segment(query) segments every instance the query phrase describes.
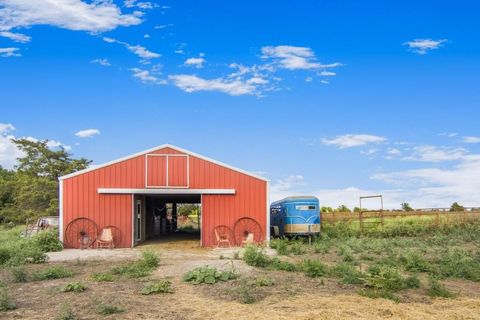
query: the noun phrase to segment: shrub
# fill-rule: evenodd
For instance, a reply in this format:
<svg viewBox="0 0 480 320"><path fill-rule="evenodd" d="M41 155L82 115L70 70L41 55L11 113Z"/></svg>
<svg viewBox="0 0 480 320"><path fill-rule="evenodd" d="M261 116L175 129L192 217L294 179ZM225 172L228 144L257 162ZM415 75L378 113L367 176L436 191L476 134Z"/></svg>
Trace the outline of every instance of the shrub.
<svg viewBox="0 0 480 320"><path fill-rule="evenodd" d="M97 306L97 312L98 314L106 316L114 314L121 313L125 311L126 310L117 306L101 303L100 302Z"/></svg>
<svg viewBox="0 0 480 320"><path fill-rule="evenodd" d="M405 254L400 256L398 260L405 268L407 271L416 272L428 272L431 268L430 264L421 256L417 253L413 252L409 252Z"/></svg>
<svg viewBox="0 0 480 320"><path fill-rule="evenodd" d="M60 251L64 248L62 244L58 238L57 232L53 231L42 231L35 235L32 239L36 246L43 252L51 252Z"/></svg>
<svg viewBox="0 0 480 320"><path fill-rule="evenodd" d="M320 261L316 260L313 260L305 259L302 264L302 268L305 274L309 277L320 277L326 275L327 271L327 267Z"/></svg>
<svg viewBox="0 0 480 320"><path fill-rule="evenodd" d="M33 274L33 278L38 281L47 280L58 279L63 278L72 277L74 273L71 271L62 266L51 266L53 267L48 267L40 271Z"/></svg>
<svg viewBox="0 0 480 320"><path fill-rule="evenodd" d="M271 262L271 267L275 270L286 271L290 272L297 271L298 267L294 264L290 262L285 261L281 261L281 260L275 257Z"/></svg>
<svg viewBox="0 0 480 320"><path fill-rule="evenodd" d="M255 285L258 286L262 287L267 286L271 286L275 283L274 282L272 279L265 277L255 278Z"/></svg>
<svg viewBox="0 0 480 320"><path fill-rule="evenodd" d="M271 260L270 259L265 253L263 249L254 245L247 245L244 250L243 257L243 259L248 265L256 267L266 267L270 264Z"/></svg>
<svg viewBox="0 0 480 320"><path fill-rule="evenodd" d="M369 268L365 278L365 285L370 288L378 290L397 291L405 288L404 280L399 272L396 268L390 266L382 265L374 265Z"/></svg>
<svg viewBox="0 0 480 320"><path fill-rule="evenodd" d="M65 303L62 308L62 310L60 314L56 318L56 320L76 320L78 319L74 313L73 312L69 304Z"/></svg>
<svg viewBox="0 0 480 320"><path fill-rule="evenodd" d="M199 284L203 283L210 284L214 284L220 281L227 281L236 278L236 274L231 271L220 271L215 268L207 266L199 267L192 270L183 275L183 281L192 283L193 284Z"/></svg>
<svg viewBox="0 0 480 320"><path fill-rule="evenodd" d="M5 288L1 288L0 291L0 311L3 312L16 309L16 307L15 303L12 302L9 295Z"/></svg>
<svg viewBox="0 0 480 320"><path fill-rule="evenodd" d="M173 293L173 289L171 287L171 282L167 280L158 280L158 281L145 285L141 292L142 295L146 295L162 293Z"/></svg>
<svg viewBox="0 0 480 320"><path fill-rule="evenodd" d="M84 291L88 288L86 286L81 283L77 282L69 282L71 283L67 283L61 290L63 292L72 292L79 293Z"/></svg>
<svg viewBox="0 0 480 320"><path fill-rule="evenodd" d="M452 292L451 292L442 284L436 278L432 277L430 277L429 282L429 287L427 293L430 297L436 297L451 298L455 296Z"/></svg>
<svg viewBox="0 0 480 320"><path fill-rule="evenodd" d="M288 246L289 240L285 238L280 238L276 239L273 239L270 243L270 247L276 250L279 255L288 255Z"/></svg>
<svg viewBox="0 0 480 320"><path fill-rule="evenodd" d="M94 281L99 282L113 282L117 280L116 276L111 273L106 272L108 273L94 273L91 275L91 279Z"/></svg>
<svg viewBox="0 0 480 320"><path fill-rule="evenodd" d="M300 255L305 254L307 250L306 249L304 244L303 241L299 240L297 240L291 243L289 250L290 252L296 255Z"/></svg>
<svg viewBox="0 0 480 320"><path fill-rule="evenodd" d="M315 242L313 246L314 246L314 252L317 253L321 253L325 254L329 252L332 246L332 243L329 241L325 240L321 240L316 242Z"/></svg>
<svg viewBox="0 0 480 320"><path fill-rule="evenodd" d="M461 278L470 280L475 281L480 281L480 259L479 255L475 256L466 251L459 249L450 249L443 253L438 262L438 271L442 277L446 277Z"/></svg>
<svg viewBox="0 0 480 320"><path fill-rule="evenodd" d="M336 265L330 269L329 273L335 277L340 278L340 282L343 284L364 284L364 274L352 265L344 262Z"/></svg>
<svg viewBox="0 0 480 320"><path fill-rule="evenodd" d="M129 278L138 278L145 277L151 274L154 269L159 266L159 257L155 252L151 251L143 251L142 254L142 259L138 260L124 264L124 265L112 268L111 271L114 275L120 275L125 276Z"/></svg>
<svg viewBox="0 0 480 320"><path fill-rule="evenodd" d="M14 282L21 283L27 282L27 274L24 267L22 266L16 266L18 267L13 267L11 268L11 272Z"/></svg>
<svg viewBox="0 0 480 320"><path fill-rule="evenodd" d="M416 288L420 288L421 284L420 280L419 279L416 274L415 274L405 278L404 282L405 284L405 288L413 289Z"/></svg>
<svg viewBox="0 0 480 320"><path fill-rule="evenodd" d="M238 298L241 303L246 304L251 304L256 302L257 300L255 296L252 292L253 289L247 285L246 284L242 284L236 291L237 291Z"/></svg>
<svg viewBox="0 0 480 320"><path fill-rule="evenodd" d="M159 266L160 260L159 256L153 251L148 250L142 252L142 262L145 266L153 269Z"/></svg>
<svg viewBox="0 0 480 320"><path fill-rule="evenodd" d="M353 251L350 247L346 245L343 245L338 248L339 250L339 255L342 256L343 261L346 262L352 262L355 260L353 255Z"/></svg>

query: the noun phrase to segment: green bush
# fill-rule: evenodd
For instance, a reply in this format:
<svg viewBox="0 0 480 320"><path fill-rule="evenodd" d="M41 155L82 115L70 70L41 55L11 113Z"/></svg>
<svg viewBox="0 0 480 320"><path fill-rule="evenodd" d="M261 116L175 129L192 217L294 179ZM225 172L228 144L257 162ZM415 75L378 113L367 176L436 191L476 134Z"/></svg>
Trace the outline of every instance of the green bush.
<svg viewBox="0 0 480 320"><path fill-rule="evenodd" d="M271 267L275 270L293 272L298 270L298 266L293 263L281 260L276 257L271 260Z"/></svg>
<svg viewBox="0 0 480 320"><path fill-rule="evenodd" d="M38 281L47 280L58 279L63 278L72 277L74 273L71 271L62 266L52 266L44 269L33 274L33 279Z"/></svg>
<svg viewBox="0 0 480 320"><path fill-rule="evenodd" d="M395 268L390 266L382 265L374 265L369 268L365 278L365 283L366 287L378 290L397 291L404 289L405 285L404 280L399 271Z"/></svg>
<svg viewBox="0 0 480 320"><path fill-rule="evenodd" d="M243 255L243 259L248 265L256 267L266 267L270 264L271 260L270 259L265 253L263 248L258 247L254 245L247 245L244 249Z"/></svg>
<svg viewBox="0 0 480 320"><path fill-rule="evenodd" d="M145 285L141 292L142 295L146 295L162 293L173 293L173 290L171 286L171 282L167 280L158 280L158 281L151 283Z"/></svg>
<svg viewBox="0 0 480 320"><path fill-rule="evenodd" d="M148 250L142 252L142 262L145 266L153 269L158 267L160 262L160 259L158 255L153 251Z"/></svg>
<svg viewBox="0 0 480 320"><path fill-rule="evenodd" d="M405 278L404 283L405 281L405 287L410 289L419 288L421 287L421 283L419 279L416 274L415 274Z"/></svg>
<svg viewBox="0 0 480 320"><path fill-rule="evenodd" d="M54 231L41 231L32 238L32 240L39 249L43 252L51 252L60 251L64 248L62 244L58 238L58 232Z"/></svg>
<svg viewBox="0 0 480 320"><path fill-rule="evenodd" d="M117 275L124 276L128 278L138 278L145 277L151 274L156 267L158 267L160 261L158 256L155 252L151 251L143 251L142 254L142 259L138 260L124 264L125 265L115 267L111 269L111 274Z"/></svg>
<svg viewBox="0 0 480 320"><path fill-rule="evenodd" d="M8 293L5 288L0 288L0 312L3 312L16 309L16 307L15 303L12 302L10 297L8 294Z"/></svg>
<svg viewBox="0 0 480 320"><path fill-rule="evenodd" d="M27 282L28 278L27 274L24 267L22 266L16 266L18 267L13 267L10 269L14 282L21 283Z"/></svg>
<svg viewBox="0 0 480 320"><path fill-rule="evenodd" d="M331 241L320 239L313 244L315 254L316 253L321 253L325 254L329 252L332 246L332 245Z"/></svg>
<svg viewBox="0 0 480 320"><path fill-rule="evenodd" d="M279 255L288 255L289 251L288 248L289 240L286 238L275 238L277 239L272 239L270 243L270 247L276 250Z"/></svg>
<svg viewBox="0 0 480 320"><path fill-rule="evenodd" d="M458 249L454 249L450 249L442 253L441 257L437 261L437 270L440 276L445 277L459 278L466 279L474 281L480 281L480 254L472 254L464 250Z"/></svg>
<svg viewBox="0 0 480 320"><path fill-rule="evenodd" d="M258 277L260 278L256 278L254 283L255 283L256 286L264 287L267 286L271 286L275 283L274 282L271 278L263 277Z"/></svg>
<svg viewBox="0 0 480 320"><path fill-rule="evenodd" d="M71 283L67 283L61 290L63 292L72 292L79 293L84 291L88 288L83 284L78 282L69 282Z"/></svg>
<svg viewBox="0 0 480 320"><path fill-rule="evenodd" d="M431 267L429 262L425 260L422 256L415 252L409 252L405 254L400 256L398 260L405 268L407 271L416 272L426 272L430 271Z"/></svg>
<svg viewBox="0 0 480 320"><path fill-rule="evenodd" d="M97 306L97 313L101 315L106 316L114 314L121 313L125 311L126 310L122 308L114 305L105 304L103 303L99 303Z"/></svg>
<svg viewBox="0 0 480 320"><path fill-rule="evenodd" d="M339 279L342 284L364 284L364 274L352 265L344 262L343 262L336 265L329 270L329 274Z"/></svg>
<svg viewBox="0 0 480 320"><path fill-rule="evenodd" d="M111 273L107 272L103 273L94 273L91 275L91 279L94 281L99 282L113 282L117 280L116 276Z"/></svg>
<svg viewBox="0 0 480 320"><path fill-rule="evenodd" d="M327 274L327 267L321 261L315 260L305 259L302 264L302 268L306 276L314 278L315 277L321 277Z"/></svg>
<svg viewBox="0 0 480 320"><path fill-rule="evenodd" d="M442 284L436 278L432 277L430 277L429 282L429 287L427 293L430 297L436 297L451 298L455 296L452 292L451 292Z"/></svg>
<svg viewBox="0 0 480 320"><path fill-rule="evenodd" d="M289 250L292 254L297 255L301 255L306 253L307 251L305 245L302 240L296 240L291 243Z"/></svg>
<svg viewBox="0 0 480 320"><path fill-rule="evenodd" d="M215 268L207 266L199 267L192 270L183 275L183 281L192 283L193 284L199 284L203 283L210 284L214 284L220 281L227 281L233 279L237 277L235 273L231 271L220 271Z"/></svg>

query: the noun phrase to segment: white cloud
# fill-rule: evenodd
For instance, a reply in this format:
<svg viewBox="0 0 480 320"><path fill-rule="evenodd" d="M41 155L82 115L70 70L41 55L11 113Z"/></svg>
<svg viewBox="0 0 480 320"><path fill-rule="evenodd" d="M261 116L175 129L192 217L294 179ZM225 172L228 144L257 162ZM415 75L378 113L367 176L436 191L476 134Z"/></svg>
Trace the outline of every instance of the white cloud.
<svg viewBox="0 0 480 320"><path fill-rule="evenodd" d="M99 135L100 133L101 132L97 129L93 129L87 129L81 130L75 133L75 137L76 136L80 138L90 138L96 135Z"/></svg>
<svg viewBox="0 0 480 320"><path fill-rule="evenodd" d="M8 31L4 31L0 32L0 37L5 37L10 39L16 42L25 43L29 42L31 39L32 38L28 36L20 33L15 33Z"/></svg>
<svg viewBox="0 0 480 320"><path fill-rule="evenodd" d="M144 38L148 39L148 38L152 37L148 34L144 34Z"/></svg>
<svg viewBox="0 0 480 320"><path fill-rule="evenodd" d="M432 39L414 39L416 40L409 41L403 44L407 46L408 46L410 50L419 54L422 55L426 54L429 51L434 50L440 48L443 44L443 43L447 42L447 39L434 40Z"/></svg>
<svg viewBox="0 0 480 320"><path fill-rule="evenodd" d="M109 59L104 58L102 59L98 58L98 59L91 60L90 63L98 64L104 66L111 66L111 63L107 60Z"/></svg>
<svg viewBox="0 0 480 320"><path fill-rule="evenodd" d="M11 47L7 48L0 48L0 57L14 57L21 56L21 54L16 52L20 49L19 48Z"/></svg>
<svg viewBox="0 0 480 320"><path fill-rule="evenodd" d="M428 145L423 146L418 146L413 148L412 154L402 159L410 161L433 162L438 162L447 161L460 160L464 158L467 154L467 150L462 148L440 147Z"/></svg>
<svg viewBox="0 0 480 320"><path fill-rule="evenodd" d="M364 134L347 134L343 135L330 139L323 138L321 141L325 145L330 145L335 146L341 149L361 146L372 143L378 143L386 141L386 138L379 136Z"/></svg>
<svg viewBox="0 0 480 320"><path fill-rule="evenodd" d="M202 68L204 63L207 61L202 57L197 57L199 58L189 58L183 63L188 66L192 66L198 68Z"/></svg>
<svg viewBox="0 0 480 320"><path fill-rule="evenodd" d="M148 9L152 9L157 6L151 2L142 2L135 0L125 0L124 2L124 6L128 8L137 8L146 10Z"/></svg>
<svg viewBox="0 0 480 320"><path fill-rule="evenodd" d="M71 151L72 149L72 147L68 145L62 143L62 142L55 140L48 140L47 145L50 149L62 148L67 151Z"/></svg>
<svg viewBox="0 0 480 320"><path fill-rule="evenodd" d="M307 77L305 78L305 82L312 82L313 80L313 78L309 76L310 77Z"/></svg>
<svg viewBox="0 0 480 320"><path fill-rule="evenodd" d="M216 91L225 93L234 96L249 94L258 94L258 87L266 83L267 80L257 77L253 77L247 80L237 79L226 79L222 78L210 79L204 79L194 75L179 74L179 75L170 75L168 79L172 80L175 85L184 91L190 93L200 91Z"/></svg>
<svg viewBox="0 0 480 320"><path fill-rule="evenodd" d="M462 141L465 143L480 143L480 137L474 136L466 136L462 138Z"/></svg>
<svg viewBox="0 0 480 320"><path fill-rule="evenodd" d="M15 130L15 128L12 124L8 123L9 124L1 123L0 124L0 134L6 134L10 133L10 132Z"/></svg>
<svg viewBox="0 0 480 320"><path fill-rule="evenodd" d="M166 84L166 80L160 79L156 76L151 73L150 71L138 68L132 68L130 69L132 72L134 77L145 83L162 84Z"/></svg>
<svg viewBox="0 0 480 320"><path fill-rule="evenodd" d="M141 24L141 19L135 14L123 14L116 4L112 1L89 1L89 2L78 0L37 0L33 1L17 0L4 0L0 2L0 31L10 31L16 28L27 28L36 25L50 25L55 27L77 31L85 31L93 33L103 32L113 30L120 26L127 26Z"/></svg>
<svg viewBox="0 0 480 320"><path fill-rule="evenodd" d="M401 155L402 152L399 149L395 148L390 148L389 150L388 148L387 154L395 156L397 155Z"/></svg>
<svg viewBox="0 0 480 320"><path fill-rule="evenodd" d="M322 71L318 74L321 76L335 76L336 74L335 72L327 71Z"/></svg>
<svg viewBox="0 0 480 320"><path fill-rule="evenodd" d="M327 68L336 67L342 65L339 63L323 65L318 62L312 49L307 47L302 47L286 45L282 45L278 46L266 46L261 49L263 59L272 59L279 67L290 70L297 70L301 69L303 70Z"/></svg>
<svg viewBox="0 0 480 320"><path fill-rule="evenodd" d="M126 47L127 49L141 58L147 60L161 57L161 55L157 53L150 51L144 47L139 45L132 45L126 42L120 41L112 38L106 37L104 37L103 40L108 43L117 43L122 45Z"/></svg>
<svg viewBox="0 0 480 320"><path fill-rule="evenodd" d="M18 149L11 139L16 138L10 133L16 130L14 126L10 124L0 123L0 164L3 168L12 169L16 163L16 159L21 156L22 156L22 152Z"/></svg>
<svg viewBox="0 0 480 320"><path fill-rule="evenodd" d="M279 179L272 183L270 187L270 201L276 201L289 196L300 195L301 193L300 189L305 186L304 179L303 175L291 175L281 179Z"/></svg>

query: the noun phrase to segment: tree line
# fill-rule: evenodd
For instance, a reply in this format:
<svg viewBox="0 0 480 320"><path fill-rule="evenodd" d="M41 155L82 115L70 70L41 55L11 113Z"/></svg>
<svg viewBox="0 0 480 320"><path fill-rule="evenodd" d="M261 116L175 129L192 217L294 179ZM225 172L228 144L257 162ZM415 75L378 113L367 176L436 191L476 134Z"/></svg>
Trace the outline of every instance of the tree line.
<svg viewBox="0 0 480 320"><path fill-rule="evenodd" d="M353 212L368 211L369 209L357 207L355 207L352 209L349 208L345 205L341 205L336 208L334 208L327 206L322 206L320 210L323 213L344 212ZM449 211L451 212L455 212L464 211L465 207L461 205L457 202L454 202L450 207ZM409 203L405 202L401 204L401 211L405 211L407 212L414 211L416 210L412 208Z"/></svg>
<svg viewBox="0 0 480 320"><path fill-rule="evenodd" d="M12 171L5 169L0 166L0 223L25 223L26 219L35 219L41 216L52 215L58 215L58 179L59 177L88 167L91 161L84 158L74 159L71 154L61 147L54 149L48 147L48 140L36 141L28 139L11 139L22 153L22 156L17 159L17 164Z"/></svg>

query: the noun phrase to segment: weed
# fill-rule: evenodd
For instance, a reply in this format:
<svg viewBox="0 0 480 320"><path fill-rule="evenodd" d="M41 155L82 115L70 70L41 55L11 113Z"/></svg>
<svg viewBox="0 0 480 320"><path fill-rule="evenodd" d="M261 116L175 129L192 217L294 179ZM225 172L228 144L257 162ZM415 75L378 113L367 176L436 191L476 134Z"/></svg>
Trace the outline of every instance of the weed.
<svg viewBox="0 0 480 320"><path fill-rule="evenodd" d="M266 255L263 249L254 245L249 245L245 247L243 255L243 259L248 265L256 267L266 267L271 263L271 259Z"/></svg>
<svg viewBox="0 0 480 320"><path fill-rule="evenodd" d="M8 294L8 293L5 288L1 288L3 289L0 289L0 311L3 312L16 309L16 307L15 303L12 302L10 297Z"/></svg>
<svg viewBox="0 0 480 320"><path fill-rule="evenodd" d="M233 259L236 260L240 260L240 253L237 251L235 251L233 255Z"/></svg>
<svg viewBox="0 0 480 320"><path fill-rule="evenodd" d="M158 266L160 261L158 256L155 252L151 251L143 251L142 254L142 259L138 260L124 264L125 265L115 267L111 269L111 273L115 275L119 275L124 276L128 278L138 278L145 277L151 274L154 269Z"/></svg>
<svg viewBox="0 0 480 320"><path fill-rule="evenodd" d="M280 238L276 239L273 239L270 243L270 247L276 250L279 255L288 255L289 249L288 251L288 246L289 240L285 238Z"/></svg>
<svg viewBox="0 0 480 320"><path fill-rule="evenodd" d="M65 303L64 303L62 307L61 313L54 319L59 320L76 320L78 319L76 315L73 312L69 304Z"/></svg>
<svg viewBox="0 0 480 320"><path fill-rule="evenodd" d="M275 283L274 282L271 278L263 277L258 277L260 278L256 278L254 284L255 282L255 285L260 287L271 286Z"/></svg>
<svg viewBox="0 0 480 320"><path fill-rule="evenodd" d="M61 290L63 292L72 292L79 293L84 291L88 288L86 286L81 283L77 282L69 282L71 283L67 283Z"/></svg>
<svg viewBox="0 0 480 320"><path fill-rule="evenodd" d="M413 252L409 252L405 254L400 256L398 260L405 268L407 271L416 272L428 272L431 268L431 267L428 261L427 261L421 256L417 253Z"/></svg>
<svg viewBox="0 0 480 320"><path fill-rule="evenodd" d="M290 262L284 261L282 261L276 257L272 259L271 263L271 267L275 270L293 272L298 270L298 266Z"/></svg>
<svg viewBox="0 0 480 320"><path fill-rule="evenodd" d="M305 259L302 264L302 268L305 274L309 277L320 277L326 275L327 271L327 267L320 261L316 260Z"/></svg>
<svg viewBox="0 0 480 320"><path fill-rule="evenodd" d="M111 305L103 303L99 303L97 306L97 313L101 315L106 316L114 314L121 313L125 311L126 310L122 308L114 305Z"/></svg>
<svg viewBox="0 0 480 320"><path fill-rule="evenodd" d="M71 271L62 266L51 266L33 274L33 278L38 281L47 280L58 279L63 278L72 277L74 273Z"/></svg>
<svg viewBox="0 0 480 320"><path fill-rule="evenodd" d="M160 260L159 256L153 251L149 250L142 252L142 259L141 261L145 266L153 269L159 266Z"/></svg>
<svg viewBox="0 0 480 320"><path fill-rule="evenodd" d="M480 256L476 256L466 251L459 249L450 249L444 252L438 261L438 270L441 276L446 277L461 278L470 280L475 281L480 281Z"/></svg>
<svg viewBox="0 0 480 320"><path fill-rule="evenodd" d="M146 295L162 293L173 293L173 289L171 287L171 282L167 280L158 280L158 281L151 283L145 285L141 292L142 295Z"/></svg>
<svg viewBox="0 0 480 320"><path fill-rule="evenodd" d="M412 289L421 287L421 283L417 275L415 274L414 274L410 276L406 278L405 277L404 284L405 288Z"/></svg>
<svg viewBox="0 0 480 320"><path fill-rule="evenodd" d="M207 266L199 267L192 270L183 275L183 281L192 283L193 284L199 284L203 283L210 284L214 284L220 281L227 281L233 279L237 277L235 273L231 271L220 271L215 268Z"/></svg>
<svg viewBox="0 0 480 320"><path fill-rule="evenodd" d="M400 301L399 297L387 290L386 290L368 288L366 289L362 289L357 292L362 296L370 298L375 299L381 298L391 300L397 303Z"/></svg>
<svg viewBox="0 0 480 320"><path fill-rule="evenodd" d="M322 240L314 243L313 248L314 246L314 252L316 253L320 253L325 254L329 252L331 250L332 244L330 241Z"/></svg>
<svg viewBox="0 0 480 320"><path fill-rule="evenodd" d="M12 267L11 270L10 269L14 282L20 283L24 283L27 282L28 278L27 274L24 267L22 266L18 266L16 267Z"/></svg>
<svg viewBox="0 0 480 320"><path fill-rule="evenodd" d="M339 247L339 255L342 256L342 260L345 262L351 262L355 261L353 254L353 251L350 246L344 245L340 246Z"/></svg>
<svg viewBox="0 0 480 320"><path fill-rule="evenodd" d="M299 240L296 240L295 242L294 240L290 246L289 250L292 254L296 255L300 255L305 254L307 250L306 249L304 244L303 241Z"/></svg>
<svg viewBox="0 0 480 320"><path fill-rule="evenodd" d="M365 278L365 283L366 287L371 288L378 290L397 291L401 290L405 288L404 280L399 272L396 268L390 266L382 265L374 265L369 268Z"/></svg>
<svg viewBox="0 0 480 320"><path fill-rule="evenodd" d="M117 280L116 276L111 273L94 273L90 276L93 281L100 282L113 282Z"/></svg>
<svg viewBox="0 0 480 320"><path fill-rule="evenodd" d="M252 292L253 289L247 285L246 284L242 284L236 291L237 291L238 298L242 304L252 304L256 302L257 300L253 293Z"/></svg>
<svg viewBox="0 0 480 320"><path fill-rule="evenodd" d="M343 284L364 284L364 274L352 265L344 262L336 265L330 269L329 273L335 277L340 278L340 282Z"/></svg>
<svg viewBox="0 0 480 320"><path fill-rule="evenodd" d="M451 298L455 296L452 292L451 292L442 284L436 278L432 277L430 277L429 282L429 287L427 293L430 297L436 297Z"/></svg>
<svg viewBox="0 0 480 320"><path fill-rule="evenodd" d="M42 231L35 235L32 239L35 244L41 251L46 252L51 252L60 251L64 248L62 244L58 238L58 236L57 232L51 231Z"/></svg>

